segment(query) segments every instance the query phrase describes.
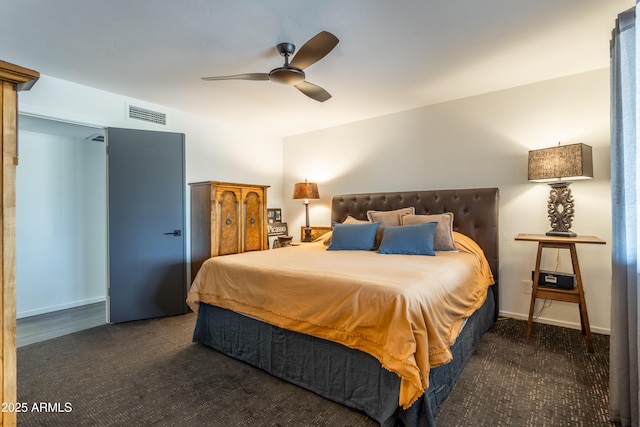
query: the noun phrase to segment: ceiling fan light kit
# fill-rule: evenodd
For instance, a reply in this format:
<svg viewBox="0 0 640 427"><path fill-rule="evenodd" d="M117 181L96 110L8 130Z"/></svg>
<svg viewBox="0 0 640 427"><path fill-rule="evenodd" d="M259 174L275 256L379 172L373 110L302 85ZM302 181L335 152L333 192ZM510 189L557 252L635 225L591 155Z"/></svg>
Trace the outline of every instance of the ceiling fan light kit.
<svg viewBox="0 0 640 427"><path fill-rule="evenodd" d="M325 89L306 81L306 76L304 69L317 62L329 53L338 44L339 40L332 34L326 31L322 31L304 44L295 56L289 63L289 58L295 51L295 45L288 42L280 43L276 46L279 54L285 58L284 66L272 70L268 73L253 73L232 75L228 76L206 77L201 78L208 81L225 80L247 80L262 81L269 80L272 82L293 86L307 96L319 102L324 102L332 97Z"/></svg>
<svg viewBox="0 0 640 427"><path fill-rule="evenodd" d="M305 74L302 70L298 70L290 67L288 68L283 67L281 68L277 68L273 70L269 73L269 79L273 82L289 85L295 85L301 83L305 80Z"/></svg>

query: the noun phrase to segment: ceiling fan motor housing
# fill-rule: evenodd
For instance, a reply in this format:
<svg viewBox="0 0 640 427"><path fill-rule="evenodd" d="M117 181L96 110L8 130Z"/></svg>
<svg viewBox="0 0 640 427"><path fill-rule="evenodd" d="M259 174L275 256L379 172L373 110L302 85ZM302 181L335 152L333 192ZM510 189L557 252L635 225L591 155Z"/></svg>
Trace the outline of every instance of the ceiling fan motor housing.
<svg viewBox="0 0 640 427"><path fill-rule="evenodd" d="M295 85L301 83L305 80L305 73L301 70L291 67L282 67L272 70L269 74L269 79L273 82L289 85Z"/></svg>

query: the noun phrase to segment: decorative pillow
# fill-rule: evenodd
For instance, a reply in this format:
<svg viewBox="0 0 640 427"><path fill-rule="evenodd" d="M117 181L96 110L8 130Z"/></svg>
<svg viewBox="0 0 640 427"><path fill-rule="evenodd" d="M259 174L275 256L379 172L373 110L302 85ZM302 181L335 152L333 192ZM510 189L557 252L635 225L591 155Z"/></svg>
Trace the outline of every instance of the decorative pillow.
<svg viewBox="0 0 640 427"><path fill-rule="evenodd" d="M343 222L342 224L368 224L371 223L367 220L358 220L355 218L349 215ZM328 237L324 239L324 244L325 246L329 246L331 242L331 236L326 236ZM334 226L336 223L338 222L334 222Z"/></svg>
<svg viewBox="0 0 640 427"><path fill-rule="evenodd" d="M428 223L416 224L404 226L388 226L383 229L382 241L377 252L383 254L427 255L431 256L435 256L434 245L434 238L438 222L430 222Z"/></svg>
<svg viewBox="0 0 640 427"><path fill-rule="evenodd" d="M415 213L415 207L409 207L390 211L377 211L371 210L367 211L367 217L371 222L380 221L380 228L378 231L376 238L376 248L379 247L382 237L383 228L387 226L401 226L401 219L403 216Z"/></svg>
<svg viewBox="0 0 640 427"><path fill-rule="evenodd" d="M330 246L326 250L374 250L376 234L380 225L378 222L364 224L347 224L335 223L333 229Z"/></svg>
<svg viewBox="0 0 640 427"><path fill-rule="evenodd" d="M332 233L332 231L328 231L314 240L312 241L315 242L323 242L325 246L328 246L330 242ZM329 241L329 243L326 242Z"/></svg>
<svg viewBox="0 0 640 427"><path fill-rule="evenodd" d="M380 227L391 226L397 226L401 225L401 218L406 215L411 215L415 214L415 207L409 207L390 211L377 211L371 210L367 211L367 217L370 222L380 222Z"/></svg>
<svg viewBox="0 0 640 427"><path fill-rule="evenodd" d="M434 250L439 251L457 251L454 241L453 234L453 225L454 215L450 211L442 214L422 215L407 215L402 217L402 225L408 225L432 222L437 222L438 224L435 235L434 246Z"/></svg>
<svg viewBox="0 0 640 427"><path fill-rule="evenodd" d="M343 222L342 224L367 224L371 222L367 220L359 220L349 215Z"/></svg>

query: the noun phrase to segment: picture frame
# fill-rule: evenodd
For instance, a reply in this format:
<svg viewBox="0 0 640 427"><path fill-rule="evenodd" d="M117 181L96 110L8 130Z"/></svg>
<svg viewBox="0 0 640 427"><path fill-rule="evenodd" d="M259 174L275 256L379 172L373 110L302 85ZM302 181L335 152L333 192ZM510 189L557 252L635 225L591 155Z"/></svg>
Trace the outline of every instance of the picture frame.
<svg viewBox="0 0 640 427"><path fill-rule="evenodd" d="M282 221L282 216L281 209L279 208L268 208L267 211L267 222L268 224L279 223Z"/></svg>
<svg viewBox="0 0 640 427"><path fill-rule="evenodd" d="M288 227L287 223L273 222L275 223L268 223L267 226L267 235L268 237L279 236L287 236L288 234Z"/></svg>

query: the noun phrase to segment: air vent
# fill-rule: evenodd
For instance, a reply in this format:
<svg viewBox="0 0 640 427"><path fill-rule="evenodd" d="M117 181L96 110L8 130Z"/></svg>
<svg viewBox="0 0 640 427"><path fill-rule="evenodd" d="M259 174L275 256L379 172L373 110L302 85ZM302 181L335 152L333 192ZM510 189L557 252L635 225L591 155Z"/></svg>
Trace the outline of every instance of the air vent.
<svg viewBox="0 0 640 427"><path fill-rule="evenodd" d="M129 105L129 118L140 120L148 122L162 125L166 125L166 114L159 112L146 109L140 107L134 106Z"/></svg>
<svg viewBox="0 0 640 427"><path fill-rule="evenodd" d="M86 138L87 140L99 142L104 142L105 140L104 135L102 134L94 134Z"/></svg>

